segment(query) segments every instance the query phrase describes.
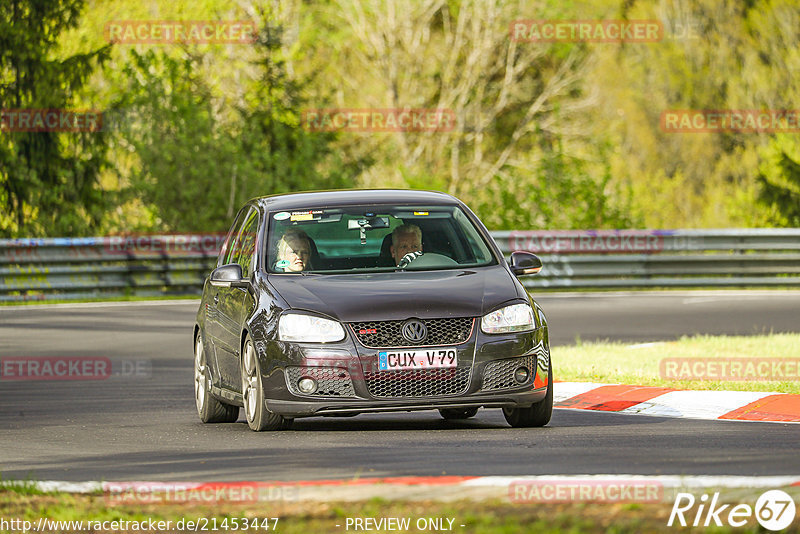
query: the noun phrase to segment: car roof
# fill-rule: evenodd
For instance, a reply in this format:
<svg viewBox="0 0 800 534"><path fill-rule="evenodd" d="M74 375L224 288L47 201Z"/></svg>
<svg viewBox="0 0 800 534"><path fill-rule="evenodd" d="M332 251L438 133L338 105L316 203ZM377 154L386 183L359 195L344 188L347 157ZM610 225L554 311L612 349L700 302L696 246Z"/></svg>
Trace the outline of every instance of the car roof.
<svg viewBox="0 0 800 534"><path fill-rule="evenodd" d="M317 191L274 195L255 198L251 201L260 205L269 211L299 209L312 207L319 208L354 205L373 204L421 204L444 205L461 205L462 203L456 198L444 193L433 191L387 189L355 189L351 190Z"/></svg>

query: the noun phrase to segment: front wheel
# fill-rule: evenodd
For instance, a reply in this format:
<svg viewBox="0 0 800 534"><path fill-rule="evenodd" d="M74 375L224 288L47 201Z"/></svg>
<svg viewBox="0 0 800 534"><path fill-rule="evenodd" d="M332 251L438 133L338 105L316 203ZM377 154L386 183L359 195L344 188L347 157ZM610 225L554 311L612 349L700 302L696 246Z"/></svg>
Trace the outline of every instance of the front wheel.
<svg viewBox="0 0 800 534"><path fill-rule="evenodd" d="M226 423L235 422L239 415L239 407L222 403L211 395L211 381L210 370L208 366L202 337L202 333L198 332L195 342L195 356L194 383L196 407L199 417L203 423Z"/></svg>
<svg viewBox="0 0 800 534"><path fill-rule="evenodd" d="M542 427L549 423L552 414L553 406L553 388L552 363L548 371L548 384L545 399L526 408L503 408L503 413L506 420L512 427Z"/></svg>
<svg viewBox="0 0 800 534"><path fill-rule="evenodd" d="M248 334L245 340L242 356L241 368L243 404L247 422L250 428L255 431L287 429L291 424L292 419L286 419L279 415L270 412L266 409L260 367L251 338Z"/></svg>

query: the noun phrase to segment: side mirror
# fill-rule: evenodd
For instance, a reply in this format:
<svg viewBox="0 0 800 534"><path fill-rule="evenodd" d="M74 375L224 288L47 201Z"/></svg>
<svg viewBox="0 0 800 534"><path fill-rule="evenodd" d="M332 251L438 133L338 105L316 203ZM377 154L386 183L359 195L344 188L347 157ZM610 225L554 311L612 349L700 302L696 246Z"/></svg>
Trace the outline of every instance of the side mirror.
<svg viewBox="0 0 800 534"><path fill-rule="evenodd" d="M227 264L212 271L210 278L211 285L217 287L226 287L247 288L251 282L243 278L241 266L237 264Z"/></svg>
<svg viewBox="0 0 800 534"><path fill-rule="evenodd" d="M511 253L509 264L513 273L517 276L535 274L539 273L543 266L541 260L535 255L529 252L515 251Z"/></svg>

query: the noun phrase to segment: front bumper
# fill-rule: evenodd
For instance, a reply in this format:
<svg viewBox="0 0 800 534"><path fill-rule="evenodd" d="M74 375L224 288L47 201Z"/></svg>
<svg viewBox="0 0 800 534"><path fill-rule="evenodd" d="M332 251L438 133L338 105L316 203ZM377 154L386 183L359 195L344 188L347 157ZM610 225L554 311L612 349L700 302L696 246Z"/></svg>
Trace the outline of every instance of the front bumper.
<svg viewBox="0 0 800 534"><path fill-rule="evenodd" d="M269 411L291 418L322 415L349 416L361 413L479 407L496 408L527 407L544 399L547 391L550 360L546 326L530 332L488 336L475 328L467 341L456 346L458 354L458 368L452 369L401 371L377 371L377 349L366 347L351 339L329 345L268 342L255 344L262 363L265 404ZM313 394L302 394L297 387L297 379L307 375L317 380L320 388ZM515 382L513 374L521 366L529 370L529 378L522 383Z"/></svg>
<svg viewBox="0 0 800 534"><path fill-rule="evenodd" d="M271 412L292 418L315 416L347 416L368 413L430 410L434 409L483 407L488 408L504 408L527 407L544 399L546 392L546 388L536 390L514 393L482 395L472 394L449 398L372 400L354 399L343 401L331 399L322 399L290 401L266 399L265 404Z"/></svg>

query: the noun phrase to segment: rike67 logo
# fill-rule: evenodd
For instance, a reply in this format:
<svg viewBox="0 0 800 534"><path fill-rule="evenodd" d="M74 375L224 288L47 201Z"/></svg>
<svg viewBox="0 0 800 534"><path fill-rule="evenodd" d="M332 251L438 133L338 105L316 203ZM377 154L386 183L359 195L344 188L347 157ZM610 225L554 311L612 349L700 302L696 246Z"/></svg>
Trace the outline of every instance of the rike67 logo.
<svg viewBox="0 0 800 534"><path fill-rule="evenodd" d="M719 493L714 493L712 497L704 493L698 500L691 493L678 493L675 500L667 525L702 527L716 526L721 527L726 524L732 527L742 527L748 524L754 518L765 530L778 531L785 529L793 522L796 512L794 500L786 492L779 490L769 490L762 494L757 500L754 507L748 504L720 504Z"/></svg>

